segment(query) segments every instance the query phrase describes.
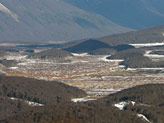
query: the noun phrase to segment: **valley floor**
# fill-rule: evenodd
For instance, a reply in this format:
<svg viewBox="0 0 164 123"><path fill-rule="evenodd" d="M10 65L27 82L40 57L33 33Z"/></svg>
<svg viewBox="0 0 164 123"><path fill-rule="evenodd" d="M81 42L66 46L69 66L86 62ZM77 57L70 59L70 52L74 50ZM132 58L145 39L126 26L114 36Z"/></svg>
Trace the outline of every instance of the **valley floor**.
<svg viewBox="0 0 164 123"><path fill-rule="evenodd" d="M46 80L56 80L64 83L68 85L77 87L86 91L88 95L89 98L97 98L105 96L109 94L117 92L124 89L138 85L141 85L151 83L164 83L164 73L160 72L155 74L153 73L143 71L145 70L139 69L141 70L135 69L125 69L124 66L120 66L119 64L120 60L109 60L105 58L108 56L100 55L95 55L95 56L84 54L77 54L73 57L68 57L66 58L66 62L57 62L49 60L29 59L25 56L23 56L19 54L10 54L12 55L5 58L9 60L13 59L18 61L18 65L16 66L5 69L2 69L2 72L9 76L21 76Z"/></svg>

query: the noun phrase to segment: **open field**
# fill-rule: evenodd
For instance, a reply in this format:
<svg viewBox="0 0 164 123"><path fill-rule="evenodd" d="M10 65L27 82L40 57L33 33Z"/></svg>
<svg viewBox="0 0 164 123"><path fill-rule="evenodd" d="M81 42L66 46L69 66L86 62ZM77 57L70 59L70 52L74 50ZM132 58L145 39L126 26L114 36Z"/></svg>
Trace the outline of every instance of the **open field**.
<svg viewBox="0 0 164 123"><path fill-rule="evenodd" d="M143 69L124 69L124 66L121 66L117 64L121 61L119 60L109 60L105 58L108 56L100 55L95 55L79 54L81 55L76 54L75 56L65 58L65 62L57 62L50 60L28 59L27 56L23 56L19 54L11 54L11 56L7 56L6 59L13 60L17 60L18 64L18 65L13 67L2 69L2 72L9 76L21 76L40 79L47 80L56 80L72 86L75 86L86 91L89 97L100 97L131 87L138 85L146 84L151 83L164 83L164 73L158 73L156 74L144 72L138 72L142 70Z"/></svg>

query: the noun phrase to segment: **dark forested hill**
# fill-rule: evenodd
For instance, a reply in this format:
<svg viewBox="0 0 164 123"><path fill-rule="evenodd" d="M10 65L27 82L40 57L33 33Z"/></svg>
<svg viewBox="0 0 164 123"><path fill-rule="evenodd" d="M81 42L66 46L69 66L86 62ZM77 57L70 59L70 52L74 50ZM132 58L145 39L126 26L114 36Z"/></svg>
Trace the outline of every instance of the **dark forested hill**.
<svg viewBox="0 0 164 123"><path fill-rule="evenodd" d="M19 112L23 112L34 109L33 108L33 106L29 105L28 101L36 103L39 103L47 106L48 105L53 105L58 104L64 102L70 102L72 98L74 98L86 96L86 93L83 91L75 87L71 87L67 85L54 81L47 81L32 79L21 77L9 77L0 75L0 120L5 118L11 116L19 114Z"/></svg>
<svg viewBox="0 0 164 123"><path fill-rule="evenodd" d="M84 96L87 94L83 91L75 87L71 87L67 85L63 84L59 82L51 81L47 81L32 79L21 77L14 77L0 76L0 96L13 97L30 101L41 103L47 105L52 105L61 102L69 101L73 98Z"/></svg>
<svg viewBox="0 0 164 123"><path fill-rule="evenodd" d="M164 117L163 109L164 109L163 103L164 99L163 97L164 95L163 91L164 89L164 85L162 84L151 84L147 85L143 85L124 90L115 94L110 95L104 98L89 102L81 103L63 103L58 105L33 108L32 110L27 111L15 116L1 120L2 123L26 123L30 122L31 123L35 123L37 122L42 123L46 122L51 123L55 122L56 123L111 123L145 123L149 122L158 123L163 123ZM124 102L125 104L122 110L118 109L120 108L115 107L115 104L119 104L120 102ZM145 118L139 116L143 115Z"/></svg>
<svg viewBox="0 0 164 123"><path fill-rule="evenodd" d="M78 53L83 52L88 52L102 48L109 48L111 47L107 44L103 42L96 40L95 40L89 39L91 40L87 40L83 42L81 42L78 44L74 46L69 47L64 50L66 50L70 52Z"/></svg>
<svg viewBox="0 0 164 123"><path fill-rule="evenodd" d="M157 68L164 67L164 62L162 61L154 61L150 58L146 56L144 56L145 52L145 49L127 49L129 50L125 50L117 52L114 54L108 57L108 59L120 59L125 60L119 64L123 65L127 68Z"/></svg>
<svg viewBox="0 0 164 123"><path fill-rule="evenodd" d="M127 44L123 44L114 46L111 46L107 43L97 40L93 39L89 39L89 40L78 42L77 41L74 45L64 49L70 52L79 53L87 53L85 52L92 54L99 54L99 52L101 52L100 55L101 53L104 54L109 54L108 50L109 51L114 50L118 51L123 50L135 48L132 46ZM100 49L101 51L99 51Z"/></svg>

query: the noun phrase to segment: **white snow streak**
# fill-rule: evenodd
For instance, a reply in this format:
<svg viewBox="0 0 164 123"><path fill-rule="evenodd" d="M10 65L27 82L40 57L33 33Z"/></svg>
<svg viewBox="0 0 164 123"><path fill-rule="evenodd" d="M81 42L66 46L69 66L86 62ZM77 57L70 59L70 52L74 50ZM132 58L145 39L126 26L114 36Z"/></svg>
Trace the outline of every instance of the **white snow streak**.
<svg viewBox="0 0 164 123"><path fill-rule="evenodd" d="M11 16L16 22L19 22L18 16L16 14L11 11L6 7L4 5L0 3L0 11L2 11L7 14Z"/></svg>
<svg viewBox="0 0 164 123"><path fill-rule="evenodd" d="M38 103L25 100L19 99L14 97L10 97L11 100L19 100L24 102L30 106L45 106L42 104Z"/></svg>
<svg viewBox="0 0 164 123"><path fill-rule="evenodd" d="M138 117L142 118L142 120L147 121L148 123L152 123L146 118L147 117L142 114L137 114Z"/></svg>
<svg viewBox="0 0 164 123"><path fill-rule="evenodd" d="M11 67L8 69L14 70L18 69L18 67Z"/></svg>
<svg viewBox="0 0 164 123"><path fill-rule="evenodd" d="M80 57L88 56L88 53L79 53L81 54L76 53L72 53L73 56L82 56Z"/></svg>
<svg viewBox="0 0 164 123"><path fill-rule="evenodd" d="M82 102L93 101L97 99L93 99L81 98L73 98L75 99L71 99L71 101L76 103L78 102Z"/></svg>
<svg viewBox="0 0 164 123"><path fill-rule="evenodd" d="M138 48L148 46L148 47L153 46L160 46L164 45L164 42L158 43L160 42L155 42L157 43L149 43L137 44L128 44L134 46L136 48Z"/></svg>
<svg viewBox="0 0 164 123"><path fill-rule="evenodd" d="M147 52L143 55L148 57L151 58L164 58L164 55L153 54L149 54L153 51L149 50L151 51L145 51Z"/></svg>

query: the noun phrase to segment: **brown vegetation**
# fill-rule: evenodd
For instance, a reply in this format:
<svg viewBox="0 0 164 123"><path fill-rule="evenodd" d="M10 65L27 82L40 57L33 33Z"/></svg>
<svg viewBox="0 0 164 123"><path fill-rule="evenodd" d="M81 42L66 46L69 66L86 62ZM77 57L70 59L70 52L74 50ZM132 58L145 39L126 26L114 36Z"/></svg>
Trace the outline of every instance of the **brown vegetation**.
<svg viewBox="0 0 164 123"><path fill-rule="evenodd" d="M3 123L37 123L35 122L44 123L98 123L140 123L145 122L143 119L138 117L137 114L142 114L147 117L147 119L151 122L158 123L162 123L164 119L163 109L164 95L163 91L164 89L164 85L162 84L149 84L151 85L146 85L138 86L113 94L101 99L94 101L83 103L73 103L69 102L65 103L61 103L57 105L53 106L37 107L33 108L33 109L12 117L8 117L8 118L0 121ZM125 101L126 102L130 101L134 101L136 105L133 105L129 104L124 107L124 110L120 110L113 106L115 104L121 102L121 101Z"/></svg>

